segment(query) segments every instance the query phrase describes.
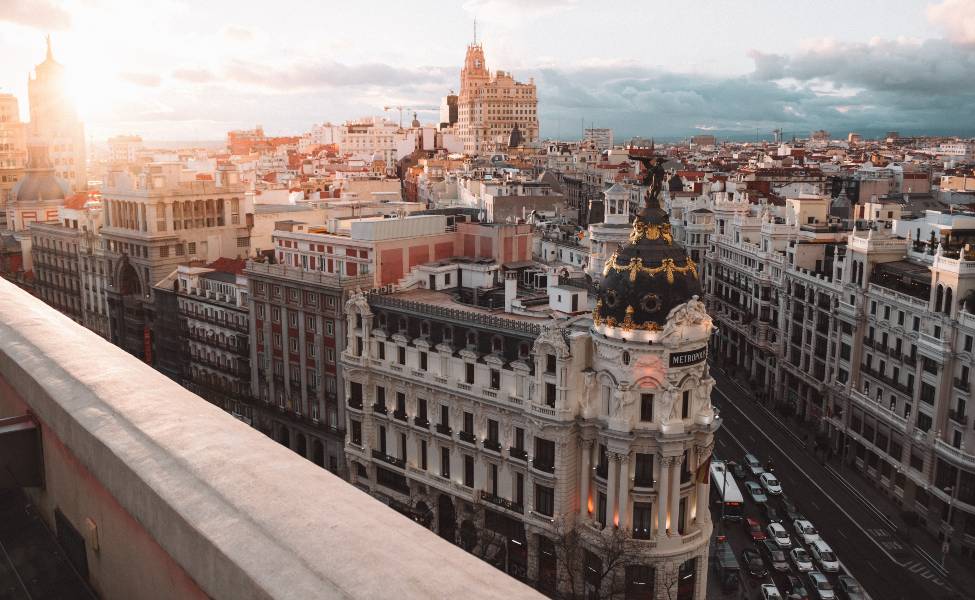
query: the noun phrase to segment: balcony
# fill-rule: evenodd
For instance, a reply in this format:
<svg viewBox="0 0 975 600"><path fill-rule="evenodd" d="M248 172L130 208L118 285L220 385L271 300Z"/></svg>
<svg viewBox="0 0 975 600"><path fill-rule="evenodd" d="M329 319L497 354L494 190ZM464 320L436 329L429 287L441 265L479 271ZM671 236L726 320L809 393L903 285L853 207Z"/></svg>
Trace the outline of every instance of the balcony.
<svg viewBox="0 0 975 600"><path fill-rule="evenodd" d="M430 422L428 418L418 416L413 418L413 424L417 427L424 429L429 429Z"/></svg>
<svg viewBox="0 0 975 600"><path fill-rule="evenodd" d="M351 397L348 400L348 406L353 409L361 411L363 408L362 397L357 398Z"/></svg>
<svg viewBox="0 0 975 600"><path fill-rule="evenodd" d="M527 452L524 448L520 448L510 447L509 450L509 456L513 459L527 462Z"/></svg>
<svg viewBox="0 0 975 600"><path fill-rule="evenodd" d="M408 418L405 410L401 410L398 409L393 411L393 418L404 422L408 422Z"/></svg>
<svg viewBox="0 0 975 600"><path fill-rule="evenodd" d="M374 403L372 407L373 412L385 415L388 414L388 410L385 404Z"/></svg>
<svg viewBox="0 0 975 600"><path fill-rule="evenodd" d="M501 448L500 442L496 440L486 439L483 442L483 447L488 450L496 452L500 452Z"/></svg>
<svg viewBox="0 0 975 600"><path fill-rule="evenodd" d="M954 388L967 392L970 390L970 382L966 380L963 380L959 378L954 378L953 381Z"/></svg>
<svg viewBox="0 0 975 600"><path fill-rule="evenodd" d="M968 416L956 410L949 410L948 415L949 419L955 422L960 424L965 427L967 427L969 420Z"/></svg>
<svg viewBox="0 0 975 600"><path fill-rule="evenodd" d="M439 434L449 437L452 435L452 430L450 426L442 423L438 423L435 428L435 431Z"/></svg>
<svg viewBox="0 0 975 600"><path fill-rule="evenodd" d="M387 454L379 450L373 450L372 455L374 459L380 460L398 468L404 469L406 468L406 464L404 460Z"/></svg>
<svg viewBox="0 0 975 600"><path fill-rule="evenodd" d="M462 429L458 434L458 438L462 441L471 444L476 444L476 438L473 432L466 431Z"/></svg>
<svg viewBox="0 0 975 600"><path fill-rule="evenodd" d="M59 521L76 529L78 549L89 556L87 581L104 600L145 597L147 582L167 582L160 594L175 597L247 598L380 598L395 588L397 597L412 600L438 597L491 598L542 598L533 590L462 550L200 398L9 283L0 280L0 386L0 418L30 413L37 422L45 486L32 488L33 513L54 528L56 506L60 509ZM330 499L329 511L306 501L310 497ZM369 577L347 565L368 565ZM92 544L102 533L97 553ZM235 515L231 520L213 515Z"/></svg>
<svg viewBox="0 0 975 600"><path fill-rule="evenodd" d="M480 498L481 500L520 514L524 514L524 509L523 505L492 494L483 490L480 493Z"/></svg>

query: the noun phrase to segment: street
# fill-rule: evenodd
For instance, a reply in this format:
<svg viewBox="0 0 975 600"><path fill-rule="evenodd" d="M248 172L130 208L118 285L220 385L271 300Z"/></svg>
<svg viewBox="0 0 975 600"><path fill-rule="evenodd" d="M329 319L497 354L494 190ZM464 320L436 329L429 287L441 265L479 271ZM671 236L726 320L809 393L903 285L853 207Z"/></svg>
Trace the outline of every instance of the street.
<svg viewBox="0 0 975 600"><path fill-rule="evenodd" d="M716 367L711 373L717 383L712 399L724 422L716 437L715 458L740 461L745 452L753 453L763 464L771 460L786 495L798 505L799 511L817 527L822 537L836 552L844 569L856 578L873 600L936 599L951 597L951 588L933 560L920 554L893 535L893 525L863 494L841 480L831 466L824 465L792 430ZM742 547L751 544L741 523L728 523L724 528L731 531L731 541L739 558ZM746 516L759 516L758 508L746 495ZM744 575L742 579L756 590L759 582ZM722 529L715 514L715 535ZM784 593L780 578L774 579ZM791 532L791 523L785 526Z"/></svg>

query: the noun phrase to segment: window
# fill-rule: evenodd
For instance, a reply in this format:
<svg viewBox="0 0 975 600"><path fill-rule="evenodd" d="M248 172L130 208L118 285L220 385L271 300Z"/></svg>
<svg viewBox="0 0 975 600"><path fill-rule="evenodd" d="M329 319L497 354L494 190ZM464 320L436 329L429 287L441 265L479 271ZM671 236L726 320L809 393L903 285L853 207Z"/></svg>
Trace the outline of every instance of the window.
<svg viewBox="0 0 975 600"><path fill-rule="evenodd" d="M465 433L473 435L473 413L467 412L465 411L463 414L463 430Z"/></svg>
<svg viewBox="0 0 975 600"><path fill-rule="evenodd" d="M441 405L440 424L444 427L449 427L449 407L446 405Z"/></svg>
<svg viewBox="0 0 975 600"><path fill-rule="evenodd" d="M649 422L653 421L653 407L654 395L647 393L641 394L640 416L640 420L644 422Z"/></svg>
<svg viewBox="0 0 975 600"><path fill-rule="evenodd" d="M913 325L912 327L913 331L919 331L920 325L920 318L918 317L914 317L913 320Z"/></svg>
<svg viewBox="0 0 975 600"><path fill-rule="evenodd" d="M555 441L535 437L535 455L533 461L533 465L536 469L550 473L554 472L555 456Z"/></svg>
<svg viewBox="0 0 975 600"><path fill-rule="evenodd" d="M971 352L973 347L973 337L970 335L966 335L964 339L964 351Z"/></svg>
<svg viewBox="0 0 975 600"><path fill-rule="evenodd" d="M191 255L196 254L196 242L189 242L187 245L187 253Z"/></svg>
<svg viewBox="0 0 975 600"><path fill-rule="evenodd" d="M551 354L546 354L546 373L555 375L556 370L556 356Z"/></svg>
<svg viewBox="0 0 975 600"><path fill-rule="evenodd" d="M475 379L475 368L473 363L465 363L465 382L468 384L473 384Z"/></svg>
<svg viewBox="0 0 975 600"><path fill-rule="evenodd" d="M296 312L290 311L288 315L289 326L295 328L298 326L298 316Z"/></svg>
<svg viewBox="0 0 975 600"><path fill-rule="evenodd" d="M598 523L605 525L606 523L607 503L606 494L603 492L598 492L597 501L596 519Z"/></svg>
<svg viewBox="0 0 975 600"><path fill-rule="evenodd" d="M276 307L272 307L271 311L272 321L275 322L280 322L280 308Z"/></svg>
<svg viewBox="0 0 975 600"><path fill-rule="evenodd" d="M540 514L551 517L554 513L554 492L553 488L541 485L536 485L535 490L535 511Z"/></svg>
<svg viewBox="0 0 975 600"><path fill-rule="evenodd" d="M690 391L684 391L682 398L682 419L686 419L689 418L690 400Z"/></svg>
<svg viewBox="0 0 975 600"><path fill-rule="evenodd" d="M450 478L450 449L446 447L441 447L441 468L440 473L442 477L446 478Z"/></svg>
<svg viewBox="0 0 975 600"><path fill-rule="evenodd" d="M362 435L361 422L354 420L350 420L350 428L351 432L350 434L352 443L360 447L362 443Z"/></svg>
<svg viewBox="0 0 975 600"><path fill-rule="evenodd" d="M422 422L428 422L427 405L426 399L422 398L417 398L417 415L418 419Z"/></svg>
<svg viewBox="0 0 975 600"><path fill-rule="evenodd" d="M496 390L500 389L501 374L499 369L490 369L490 388Z"/></svg>
<svg viewBox="0 0 975 600"><path fill-rule="evenodd" d="M499 425L498 421L492 419L488 419L487 423L488 427L487 440L493 443L497 443L499 438Z"/></svg>
<svg viewBox="0 0 975 600"><path fill-rule="evenodd" d="M385 407L386 403L385 388L381 386L376 386L376 405L380 407Z"/></svg>
<svg viewBox="0 0 975 600"><path fill-rule="evenodd" d="M516 481L513 500L520 506L524 506L524 475L520 472L516 474Z"/></svg>
<svg viewBox="0 0 975 600"><path fill-rule="evenodd" d="M162 258L168 258L169 256L169 247L167 246L161 246L159 249L159 257Z"/></svg>
<svg viewBox="0 0 975 600"><path fill-rule="evenodd" d="M378 428L378 438L380 449L381 454L387 454L387 449L386 428L380 425Z"/></svg>
<svg viewBox="0 0 975 600"><path fill-rule="evenodd" d="M427 454L427 444L426 440L420 440L420 468L424 471L426 471L428 467Z"/></svg>
<svg viewBox="0 0 975 600"><path fill-rule="evenodd" d="M419 366L420 370L426 371L428 368L428 353L422 350L419 354Z"/></svg>
<svg viewBox="0 0 975 600"><path fill-rule="evenodd" d="M651 535L651 527L652 503L634 502L633 509L633 537L636 539L649 539Z"/></svg>
<svg viewBox="0 0 975 600"><path fill-rule="evenodd" d="M316 328L315 317L313 316L307 316L305 325L306 329L310 332L314 332Z"/></svg>
<svg viewBox="0 0 975 600"><path fill-rule="evenodd" d="M406 349L402 346L397 346L397 360L398 364L402 365L406 365Z"/></svg>
<svg viewBox="0 0 975 600"><path fill-rule="evenodd" d="M515 427L514 444L514 448L518 450L524 450L525 446L524 433L524 429L520 427Z"/></svg>
<svg viewBox="0 0 975 600"><path fill-rule="evenodd" d="M395 412L401 415L405 415L406 407L406 398L405 393L401 392L396 392L396 407Z"/></svg>
<svg viewBox="0 0 975 600"><path fill-rule="evenodd" d="M289 347L290 351L294 353L298 352L298 342L296 338L292 337L290 338L289 339Z"/></svg>
<svg viewBox="0 0 975 600"><path fill-rule="evenodd" d="M385 360L386 356L385 355L385 346L386 346L385 342L378 342L378 351L379 359L381 360Z"/></svg>
<svg viewBox="0 0 975 600"><path fill-rule="evenodd" d="M465 487L473 488L474 484L474 460L472 456L464 455L464 478L463 483Z"/></svg>
<svg viewBox="0 0 975 600"><path fill-rule="evenodd" d="M653 455L638 453L635 456L635 465L634 486L648 488L653 487Z"/></svg>
<svg viewBox="0 0 975 600"><path fill-rule="evenodd" d="M280 348L282 344L282 338L280 333L274 333L273 336L272 342L274 347L276 348Z"/></svg>
<svg viewBox="0 0 975 600"><path fill-rule="evenodd" d="M556 401L556 387L554 383L546 383L545 386L546 393L545 394L545 403L550 407L554 408Z"/></svg>

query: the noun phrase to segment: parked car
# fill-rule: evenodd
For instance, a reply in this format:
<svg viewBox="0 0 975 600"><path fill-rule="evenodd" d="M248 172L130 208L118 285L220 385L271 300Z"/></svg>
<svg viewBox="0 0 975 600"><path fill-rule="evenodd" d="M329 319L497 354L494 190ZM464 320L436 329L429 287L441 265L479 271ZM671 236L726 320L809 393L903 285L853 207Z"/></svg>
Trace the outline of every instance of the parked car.
<svg viewBox="0 0 975 600"><path fill-rule="evenodd" d="M820 600L833 600L836 598L836 594L826 576L822 573L818 571L811 571L808 575L810 586Z"/></svg>
<svg viewBox="0 0 975 600"><path fill-rule="evenodd" d="M846 575L840 575L838 578L837 593L839 597L845 600L864 600L866 597L861 586L852 576Z"/></svg>
<svg viewBox="0 0 975 600"><path fill-rule="evenodd" d="M827 544L822 540L817 540L809 545L811 555L821 570L825 572L838 572L839 568L839 564L837 556Z"/></svg>
<svg viewBox="0 0 975 600"><path fill-rule="evenodd" d="M759 477L760 483L768 495L782 495L782 490L781 484L779 481L772 473L764 472Z"/></svg>
<svg viewBox="0 0 975 600"><path fill-rule="evenodd" d="M786 553L782 548L772 540L766 539L759 543L759 548L773 569L778 572L788 572L790 568Z"/></svg>
<svg viewBox="0 0 975 600"><path fill-rule="evenodd" d="M761 595L763 600L782 600L782 597L778 589L774 583L766 583L761 585Z"/></svg>
<svg viewBox="0 0 975 600"><path fill-rule="evenodd" d="M768 499L759 484L753 481L746 481L744 484L749 495L755 503L765 503Z"/></svg>
<svg viewBox="0 0 975 600"><path fill-rule="evenodd" d="M744 567L751 576L758 578L763 578L767 576L768 572L766 567L764 561L758 551L753 548L747 548L742 551L741 556Z"/></svg>
<svg viewBox="0 0 975 600"><path fill-rule="evenodd" d="M766 521L770 523L783 523L782 513L772 504L767 502L760 505Z"/></svg>
<svg viewBox="0 0 975 600"><path fill-rule="evenodd" d="M821 539L816 529L809 520L802 519L793 520L793 527L796 534L798 536L802 539L803 543L810 544Z"/></svg>
<svg viewBox="0 0 975 600"><path fill-rule="evenodd" d="M751 518L747 518L744 522L744 526L746 531L752 540L756 542L761 541L766 539L766 535L757 519Z"/></svg>
<svg viewBox="0 0 975 600"><path fill-rule="evenodd" d="M792 575L787 576L787 588L788 598L791 600L810 600L810 596L806 587L798 576Z"/></svg>
<svg viewBox="0 0 975 600"><path fill-rule="evenodd" d="M785 549L789 549L793 546L792 541L788 533L780 523L773 523L768 525L767 530L768 536L777 543L780 548Z"/></svg>
<svg viewBox="0 0 975 600"><path fill-rule="evenodd" d="M782 509L786 518L789 522L794 522L795 520L804 518L798 510L796 504L783 494L780 496Z"/></svg>
<svg viewBox="0 0 975 600"><path fill-rule="evenodd" d="M809 572L815 569L814 568L812 558L806 550L800 547L796 547L789 552L789 556L797 571L802 572Z"/></svg>
<svg viewBox="0 0 975 600"><path fill-rule="evenodd" d="M754 455L750 454L746 454L744 457L744 461L746 468L750 471L753 476L757 476L764 472L764 469L760 462Z"/></svg>

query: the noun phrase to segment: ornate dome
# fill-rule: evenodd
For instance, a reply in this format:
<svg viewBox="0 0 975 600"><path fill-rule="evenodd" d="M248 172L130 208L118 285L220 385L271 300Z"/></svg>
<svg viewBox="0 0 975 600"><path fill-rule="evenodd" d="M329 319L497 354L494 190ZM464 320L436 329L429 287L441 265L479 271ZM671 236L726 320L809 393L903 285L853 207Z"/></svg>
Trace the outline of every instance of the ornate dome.
<svg viewBox="0 0 975 600"><path fill-rule="evenodd" d="M28 163L24 177L11 189L10 198L13 203L21 206L31 203L65 199L72 192L67 182L55 176L54 169L49 159L47 147L42 145L33 145L28 148Z"/></svg>
<svg viewBox="0 0 975 600"><path fill-rule="evenodd" d="M697 264L687 254L682 246L673 242L668 214L660 208L649 206L649 194L646 205L634 220L628 242L620 246L606 262L603 270L604 280L598 294L593 319L597 325L603 323L625 329L659 330L666 323L669 312L674 308L702 294Z"/></svg>

